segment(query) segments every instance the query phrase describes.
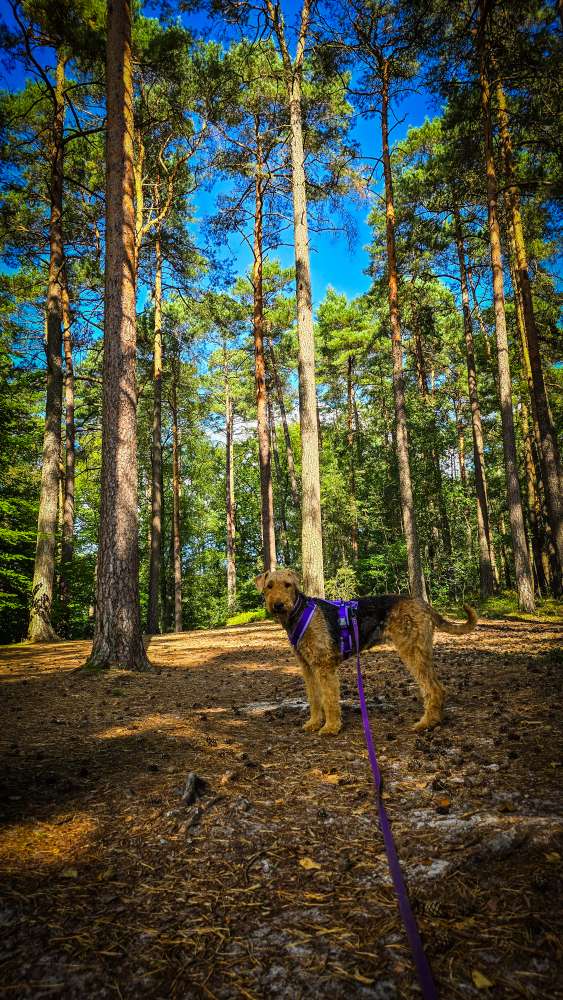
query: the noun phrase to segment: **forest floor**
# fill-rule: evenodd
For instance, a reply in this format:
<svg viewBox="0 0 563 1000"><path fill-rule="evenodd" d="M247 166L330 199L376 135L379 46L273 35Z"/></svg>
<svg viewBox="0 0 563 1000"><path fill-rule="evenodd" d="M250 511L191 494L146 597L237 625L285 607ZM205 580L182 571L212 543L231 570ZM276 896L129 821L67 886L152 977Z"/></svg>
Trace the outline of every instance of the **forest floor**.
<svg viewBox="0 0 563 1000"><path fill-rule="evenodd" d="M343 668L344 729L336 739L302 733L305 710L302 683L283 632L272 622L153 638L148 649L155 673L76 673L90 646L87 642L0 649L1 748L0 781L0 994L16 998L257 998L416 998L420 995L392 887L377 821L351 660ZM561 951L562 795L557 750L561 721L562 624L498 620L482 622L470 637L436 636L436 662L449 693L445 724L425 736L410 731L420 712L417 690L389 645L363 656L366 692L386 788L385 796L406 881L441 998L563 998ZM206 781L192 804L181 798L190 772Z"/></svg>

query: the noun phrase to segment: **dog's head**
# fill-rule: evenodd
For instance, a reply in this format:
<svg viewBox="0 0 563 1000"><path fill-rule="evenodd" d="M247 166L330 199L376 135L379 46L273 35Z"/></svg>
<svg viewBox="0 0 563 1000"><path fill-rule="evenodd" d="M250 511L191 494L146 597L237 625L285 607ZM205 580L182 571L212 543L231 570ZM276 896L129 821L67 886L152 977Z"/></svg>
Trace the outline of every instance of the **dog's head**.
<svg viewBox="0 0 563 1000"><path fill-rule="evenodd" d="M284 621L292 610L300 591L299 578L293 570L286 569L277 571L267 571L256 578L255 583L258 590L263 593L267 610L279 620Z"/></svg>

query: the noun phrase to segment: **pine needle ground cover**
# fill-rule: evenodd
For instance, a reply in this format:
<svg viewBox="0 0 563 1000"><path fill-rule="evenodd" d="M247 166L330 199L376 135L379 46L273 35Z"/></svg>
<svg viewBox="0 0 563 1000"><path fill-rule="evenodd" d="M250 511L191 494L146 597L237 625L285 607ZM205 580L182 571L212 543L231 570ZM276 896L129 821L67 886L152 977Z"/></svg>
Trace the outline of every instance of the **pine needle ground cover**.
<svg viewBox="0 0 563 1000"><path fill-rule="evenodd" d="M88 652L87 642L0 650L2 712L0 790L3 818L0 839L1 900L0 993L9 997L288 998L414 998L419 996L376 822L352 665L343 666L344 729L337 738L325 739L300 732L306 712L301 680L281 630L269 622L158 638L149 643L155 674L73 672ZM449 694L445 725L426 736L409 732L417 717L416 690L390 646L363 658L368 701L386 785L386 800L409 889L442 997L563 997L559 911L563 823L556 740L560 730L563 627L556 623L488 620L471 637L436 636L436 662Z"/></svg>

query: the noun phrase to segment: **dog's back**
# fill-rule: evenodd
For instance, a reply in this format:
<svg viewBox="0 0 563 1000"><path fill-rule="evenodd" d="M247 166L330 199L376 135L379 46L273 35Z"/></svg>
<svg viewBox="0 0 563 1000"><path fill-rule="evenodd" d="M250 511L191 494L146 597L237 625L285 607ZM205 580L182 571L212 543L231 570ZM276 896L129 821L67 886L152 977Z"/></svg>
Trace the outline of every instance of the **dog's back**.
<svg viewBox="0 0 563 1000"><path fill-rule="evenodd" d="M357 616L360 644L360 649L366 649L383 641L390 613L400 602L410 599L397 595L381 595L357 599ZM338 609L333 603L320 599L315 599L316 604L322 612L335 646L338 646L340 631Z"/></svg>

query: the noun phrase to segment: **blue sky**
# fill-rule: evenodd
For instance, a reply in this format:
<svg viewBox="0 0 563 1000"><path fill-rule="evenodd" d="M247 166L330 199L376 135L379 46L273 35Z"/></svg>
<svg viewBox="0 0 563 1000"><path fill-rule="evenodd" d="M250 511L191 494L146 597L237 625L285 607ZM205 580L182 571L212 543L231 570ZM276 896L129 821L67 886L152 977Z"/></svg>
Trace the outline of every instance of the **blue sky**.
<svg viewBox="0 0 563 1000"><path fill-rule="evenodd" d="M314 302L316 306L323 299L329 286L352 297L367 291L370 281L364 272L369 262L365 247L370 242L370 231L366 221L373 202L367 200L361 204L348 205L358 233L351 248L345 234L323 233L311 234L311 260ZM421 124L426 117L438 113L434 96L422 91L408 96L398 110L399 122L393 133L393 141L400 140L406 133L409 127ZM351 132L363 155L370 159L380 154L379 120L375 118L357 118ZM234 236L230 240L226 256L235 273L246 271L251 262L248 248L242 239ZM0 67L0 86L9 89L18 89L24 84L24 74L19 64L11 65L6 61ZM195 197L197 216L202 222L206 215L213 213L214 193L199 192ZM212 37L209 28L202 16L184 14L181 21L197 35ZM293 264L293 250L291 246L281 247L277 255L285 267ZM300 5L297 0L290 0L284 6L288 24ZM6 0L0 0L1 16L9 25L12 21L11 12ZM148 16L155 16L155 5L147 4L143 9ZM375 191L380 190L381 173L378 169L375 180Z"/></svg>
<svg viewBox="0 0 563 1000"><path fill-rule="evenodd" d="M332 232L310 233L312 278L314 299L316 306L323 299L329 285L352 298L368 290L370 281L364 272L369 262L365 247L371 241L371 231L367 223L368 215L382 186L381 170L377 168L373 195L360 204L347 204L355 223L357 235L351 247L346 235ZM422 124L425 118L437 114L432 94L413 94L401 104L398 124L393 133L393 140L400 140L405 136L408 128ZM379 156L381 149L378 118L358 118L351 132L365 159ZM251 265L251 255L242 238L232 237L229 244L239 272L245 270ZM213 213L213 195L202 194L195 199L200 213ZM285 267L293 264L293 247L281 247L277 255Z"/></svg>
<svg viewBox="0 0 563 1000"><path fill-rule="evenodd" d="M352 298L367 291L371 282L365 273L369 260L365 247L371 240L371 231L367 223L368 215L383 184L382 170L378 167L375 174L373 196L362 204L346 204L354 220L357 235L352 247L344 233L338 234L331 232L310 233L311 262L314 303L317 307L323 299L329 285ZM421 88L420 92L408 95L397 109L392 108L392 116L397 113L397 121L392 130L392 142L400 141L411 127L421 125L426 118L437 115L440 109L435 96ZM351 134L359 148L361 158L371 161L380 156L381 148L379 118L356 116ZM242 239L232 238L229 243L237 271L246 271L251 265L251 256L248 248ZM210 38L209 27L200 15L182 17L183 25L205 38ZM282 3L289 34L291 30L291 18L296 24L301 7L301 0L287 0ZM282 247L275 255L285 267L293 264L293 247ZM212 213L213 209L210 197L205 194L195 198L200 211Z"/></svg>
<svg viewBox="0 0 563 1000"><path fill-rule="evenodd" d="M318 306L323 299L329 286L351 298L368 291L370 280L365 273L369 260L365 247L371 240L371 231L366 222L377 193L382 189L382 169L376 168L373 199L361 204L348 204L347 208L354 219L357 235L352 247L344 233L338 234L331 232L310 233L311 263L314 305ZM432 117L440 112L435 96L422 89L419 93L410 94L392 114L396 111L398 120L392 132L392 142L399 141L405 136L409 128L423 123L426 117ZM381 154L379 117L365 118L358 116L355 120L351 135L358 145L361 156L371 161ZM242 239L233 237L228 244L237 272L246 271L251 265L251 257L248 247ZM295 30L299 22L302 0L281 0L288 36L295 38ZM183 15L181 22L195 34L207 39L216 35L214 30L201 14ZM292 246L281 247L276 254L283 266L292 266L294 259ZM213 212L209 197L201 194L195 201L201 212ZM152 14L150 0L145 9L148 15Z"/></svg>

